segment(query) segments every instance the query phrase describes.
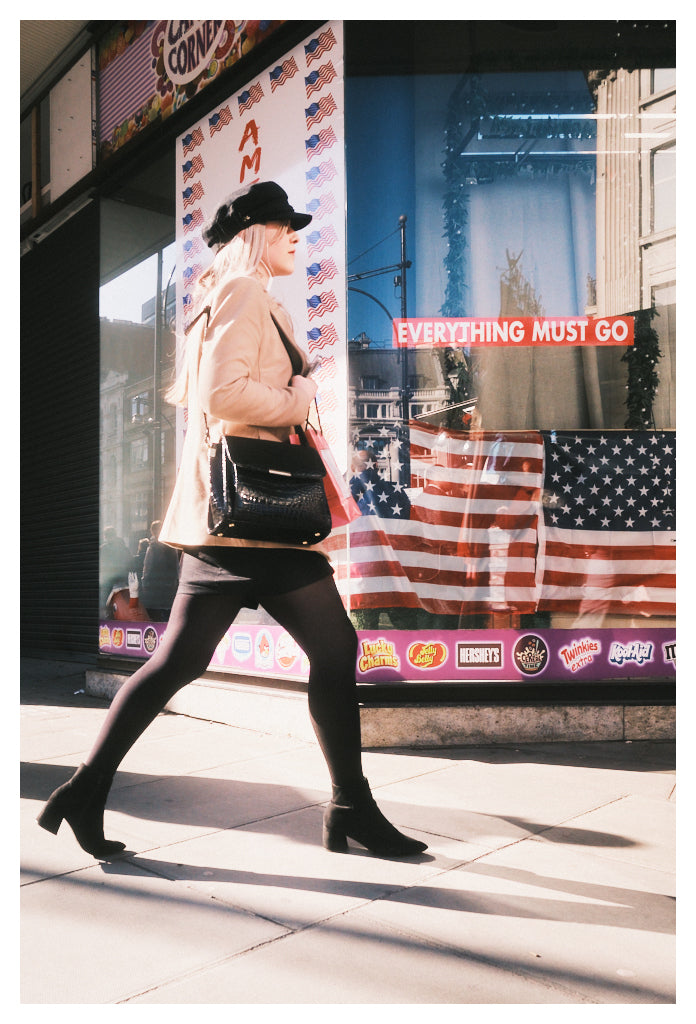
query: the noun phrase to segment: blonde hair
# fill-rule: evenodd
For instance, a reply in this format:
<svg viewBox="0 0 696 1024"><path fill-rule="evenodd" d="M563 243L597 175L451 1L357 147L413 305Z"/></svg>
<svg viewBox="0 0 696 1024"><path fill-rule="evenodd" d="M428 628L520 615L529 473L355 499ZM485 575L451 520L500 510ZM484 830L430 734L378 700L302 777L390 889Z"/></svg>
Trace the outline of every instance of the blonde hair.
<svg viewBox="0 0 696 1024"><path fill-rule="evenodd" d="M208 294L224 280L252 276L262 261L266 242L266 224L254 224L242 231L229 242L218 248L210 265L199 279L193 294L193 318L191 326L203 312ZM187 402L189 375L188 371L191 345L198 344L199 331L185 341L182 365L174 383L165 394L166 400L172 404L185 406Z"/></svg>

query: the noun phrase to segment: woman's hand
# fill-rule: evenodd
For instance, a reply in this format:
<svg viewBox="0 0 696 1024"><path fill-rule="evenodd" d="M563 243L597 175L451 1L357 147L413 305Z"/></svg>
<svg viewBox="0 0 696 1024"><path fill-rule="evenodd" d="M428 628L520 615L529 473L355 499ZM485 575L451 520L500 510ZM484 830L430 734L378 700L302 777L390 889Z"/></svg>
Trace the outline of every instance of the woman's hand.
<svg viewBox="0 0 696 1024"><path fill-rule="evenodd" d="M296 375L291 378L290 386L296 389L306 396L308 406L313 401L318 389L318 385L313 379L300 375Z"/></svg>

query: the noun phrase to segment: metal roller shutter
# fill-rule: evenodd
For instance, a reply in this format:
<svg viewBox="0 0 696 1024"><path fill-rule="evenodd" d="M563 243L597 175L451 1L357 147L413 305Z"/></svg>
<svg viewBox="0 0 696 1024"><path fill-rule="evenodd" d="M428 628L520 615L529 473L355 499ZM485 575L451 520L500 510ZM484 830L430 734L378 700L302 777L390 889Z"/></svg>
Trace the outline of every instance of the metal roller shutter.
<svg viewBox="0 0 696 1024"><path fill-rule="evenodd" d="M46 657L95 655L97 650L99 514L99 208L94 201L46 238L21 259L21 417L21 518L20 539L21 599L21 653Z"/></svg>

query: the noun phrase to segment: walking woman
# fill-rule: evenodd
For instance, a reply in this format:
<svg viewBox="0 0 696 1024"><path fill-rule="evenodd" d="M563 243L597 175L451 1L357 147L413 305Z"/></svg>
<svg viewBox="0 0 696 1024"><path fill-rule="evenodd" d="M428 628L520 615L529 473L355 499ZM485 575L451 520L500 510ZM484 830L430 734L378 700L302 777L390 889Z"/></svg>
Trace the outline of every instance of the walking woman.
<svg viewBox="0 0 696 1024"><path fill-rule="evenodd" d="M217 646L241 609L262 607L291 635L309 659L308 703L311 720L331 777L332 799L324 813L323 840L325 848L343 853L348 836L378 855L390 857L419 854L427 845L397 831L378 810L362 770L360 724L355 677L357 637L335 586L332 568L321 545L304 546L213 536L208 531L209 481L207 434L213 441L228 434L286 443L295 425L304 423L318 387L308 374L307 359L293 341L290 317L268 291L273 278L293 273L299 231L310 222L312 216L294 211L284 190L274 182L256 183L221 206L203 235L215 256L201 279L196 307L198 318L188 336L185 365L169 398L188 408L188 422L180 469L159 539L183 551L179 584L164 637L156 653L119 689L89 756L69 781L52 793L37 822L55 835L65 819L83 849L100 859L122 851L125 844L104 839L103 812L115 771L132 745L178 690L206 671Z"/></svg>

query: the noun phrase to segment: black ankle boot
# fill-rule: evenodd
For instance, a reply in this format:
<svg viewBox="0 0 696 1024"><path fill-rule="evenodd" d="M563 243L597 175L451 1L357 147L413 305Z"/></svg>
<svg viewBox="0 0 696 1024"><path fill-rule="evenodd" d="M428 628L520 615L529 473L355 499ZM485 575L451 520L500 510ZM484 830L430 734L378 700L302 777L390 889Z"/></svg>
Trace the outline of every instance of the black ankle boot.
<svg viewBox="0 0 696 1024"><path fill-rule="evenodd" d="M333 852L347 852L347 838L351 838L375 854L385 857L397 857L418 854L428 848L426 844L401 833L386 819L376 804L370 790L368 781L364 778L354 785L342 787L333 786L333 800L325 810L323 822L323 846Z"/></svg>
<svg viewBox="0 0 696 1024"><path fill-rule="evenodd" d="M103 829L103 812L112 781L112 777L99 772L90 766L82 764L69 781L54 791L37 820L39 826L56 835L63 820L67 821L82 849L97 858L107 857L125 849L125 843L105 840Z"/></svg>

